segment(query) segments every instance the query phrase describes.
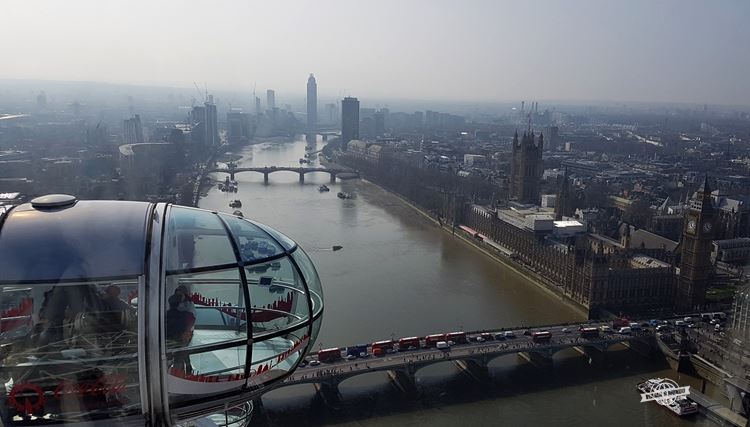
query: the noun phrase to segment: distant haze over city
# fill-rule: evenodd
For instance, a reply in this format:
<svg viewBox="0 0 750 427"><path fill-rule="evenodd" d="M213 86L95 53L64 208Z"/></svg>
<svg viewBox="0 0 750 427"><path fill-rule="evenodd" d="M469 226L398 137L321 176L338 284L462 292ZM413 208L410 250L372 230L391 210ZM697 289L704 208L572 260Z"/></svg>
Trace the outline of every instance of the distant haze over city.
<svg viewBox="0 0 750 427"><path fill-rule="evenodd" d="M750 97L750 57L748 53L750 4L743 1L660 1L638 0L623 2L583 1L396 1L362 2L331 1L301 2L283 1L267 2L129 1L107 2L80 0L64 2L12 2L4 4L0 19L0 37L4 42L0 79L17 79L106 82L191 88L196 81L212 90L249 91L270 89L302 98L308 73L315 72L321 99L351 95L363 98L501 102L528 99L544 100L678 102L745 105Z"/></svg>

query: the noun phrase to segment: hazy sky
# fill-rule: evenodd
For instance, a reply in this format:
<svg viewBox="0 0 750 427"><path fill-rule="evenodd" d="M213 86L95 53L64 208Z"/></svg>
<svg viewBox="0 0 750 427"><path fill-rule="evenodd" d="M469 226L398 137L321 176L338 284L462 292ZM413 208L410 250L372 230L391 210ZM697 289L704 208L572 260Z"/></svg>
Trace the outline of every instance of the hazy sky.
<svg viewBox="0 0 750 427"><path fill-rule="evenodd" d="M285 93L303 94L308 73L315 72L321 97L347 95L384 98L505 101L525 99L561 100L683 101L750 105L750 0L562 0L558 1L490 0L401 0L231 1L213 0L147 1L79 0L55 1L9 0L0 3L0 78L97 81L190 87L193 81L205 82L209 88L247 90L272 88Z"/></svg>

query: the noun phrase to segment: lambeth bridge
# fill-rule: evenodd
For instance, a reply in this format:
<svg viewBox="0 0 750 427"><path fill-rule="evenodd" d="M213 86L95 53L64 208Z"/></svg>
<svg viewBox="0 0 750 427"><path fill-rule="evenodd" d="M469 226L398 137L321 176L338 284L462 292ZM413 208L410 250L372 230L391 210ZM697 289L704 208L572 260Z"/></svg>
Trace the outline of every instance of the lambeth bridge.
<svg viewBox="0 0 750 427"><path fill-rule="evenodd" d="M538 327L534 327L532 331L548 331L550 335L549 341L537 342L529 335L523 335L528 328L503 329L469 332L465 333L468 338L466 343L456 344L447 349L427 348L422 347L405 351L395 351L379 356L354 357L341 359L331 363L307 364L301 366L277 387L282 387L299 384L313 384L322 400L330 406L337 406L341 396L337 387L344 381L355 376L373 372L385 372L395 387L405 394L413 394L417 392L415 377L418 371L433 364L451 362L470 377L479 382L489 382L488 365L493 359L507 355L515 354L538 367L547 368L553 365L553 355L561 350L572 349L594 360L601 360L610 346L621 344L638 353L647 356L659 351L654 339L655 335L649 327L626 334L611 332L585 338L580 336L579 327L599 327L596 321L578 324L566 324ZM514 331L516 337L495 339L495 334L502 334L506 331ZM492 338L478 340L476 337L489 334ZM314 352L308 360L317 359Z"/></svg>
<svg viewBox="0 0 750 427"><path fill-rule="evenodd" d="M264 184L268 184L270 174L276 172L293 172L299 174L299 182L303 183L306 174L316 172L328 173L330 177L330 182L335 183L337 176L343 179L344 177L349 178L359 177L359 171L351 169L345 168L305 167L282 166L248 167L247 168L237 167L231 162L226 168L218 168L205 171L208 173L228 173L233 181L236 173L251 172L262 173L264 177Z"/></svg>

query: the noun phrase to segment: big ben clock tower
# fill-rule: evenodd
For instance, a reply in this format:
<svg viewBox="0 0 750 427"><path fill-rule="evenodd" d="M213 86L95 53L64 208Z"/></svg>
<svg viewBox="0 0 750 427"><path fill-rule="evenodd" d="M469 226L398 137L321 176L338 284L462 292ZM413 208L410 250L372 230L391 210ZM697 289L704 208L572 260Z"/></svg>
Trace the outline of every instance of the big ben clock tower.
<svg viewBox="0 0 750 427"><path fill-rule="evenodd" d="M684 222L681 247L681 259L675 306L676 310L684 312L690 311L700 305L704 304L707 285L712 266L710 259L715 212L712 204L711 193L707 175L704 183L698 190L694 198L689 203Z"/></svg>

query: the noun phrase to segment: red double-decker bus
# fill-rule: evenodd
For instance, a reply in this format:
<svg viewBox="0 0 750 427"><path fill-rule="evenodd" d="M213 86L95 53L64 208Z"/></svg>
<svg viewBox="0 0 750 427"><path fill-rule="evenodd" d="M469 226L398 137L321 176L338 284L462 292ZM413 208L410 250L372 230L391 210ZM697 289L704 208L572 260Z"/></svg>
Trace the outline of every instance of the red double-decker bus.
<svg viewBox="0 0 750 427"><path fill-rule="evenodd" d="M549 342L551 339L551 333L548 331L537 331L539 332L534 332L531 334L533 342Z"/></svg>
<svg viewBox="0 0 750 427"><path fill-rule="evenodd" d="M398 344L398 351L406 351L412 349L418 349L420 346L420 337L409 337L407 338L403 338L399 339Z"/></svg>
<svg viewBox="0 0 750 427"><path fill-rule="evenodd" d="M584 327L580 329L580 336L584 338L588 338L597 337L599 336L599 329L595 327Z"/></svg>
<svg viewBox="0 0 750 427"><path fill-rule="evenodd" d="M331 363L337 361L341 359L341 348L330 348L321 350L317 353L317 357L319 362L327 363Z"/></svg>
<svg viewBox="0 0 750 427"><path fill-rule="evenodd" d="M380 356L393 349L394 342L391 340L383 340L385 341L380 341L372 343L372 352L374 356Z"/></svg>
<svg viewBox="0 0 750 427"><path fill-rule="evenodd" d="M425 347L427 348L431 348L436 347L438 342L442 341L446 341L446 334L432 334L434 335L429 335L425 337Z"/></svg>
<svg viewBox="0 0 750 427"><path fill-rule="evenodd" d="M452 341L457 344L463 344L467 342L466 332L451 332L453 333L448 333L446 337L448 341Z"/></svg>

